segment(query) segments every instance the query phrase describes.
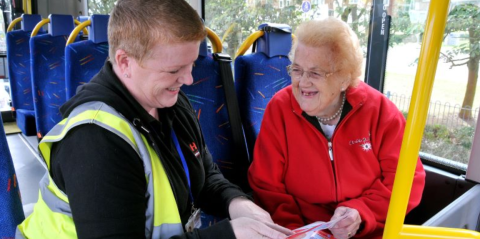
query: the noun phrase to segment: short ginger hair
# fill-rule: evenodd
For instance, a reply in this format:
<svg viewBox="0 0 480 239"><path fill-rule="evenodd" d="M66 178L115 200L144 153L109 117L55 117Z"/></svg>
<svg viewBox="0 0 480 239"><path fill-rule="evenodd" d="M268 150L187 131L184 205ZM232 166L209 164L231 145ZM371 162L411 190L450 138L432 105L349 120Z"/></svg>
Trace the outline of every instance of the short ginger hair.
<svg viewBox="0 0 480 239"><path fill-rule="evenodd" d="M184 0L119 0L116 4L110 16L108 28L109 57L112 64L116 64L115 59L115 54L118 49L124 50L128 55L141 63L145 59L149 57L149 52L157 43L178 43L196 41L202 41L206 36L206 30L202 21L195 10Z"/></svg>

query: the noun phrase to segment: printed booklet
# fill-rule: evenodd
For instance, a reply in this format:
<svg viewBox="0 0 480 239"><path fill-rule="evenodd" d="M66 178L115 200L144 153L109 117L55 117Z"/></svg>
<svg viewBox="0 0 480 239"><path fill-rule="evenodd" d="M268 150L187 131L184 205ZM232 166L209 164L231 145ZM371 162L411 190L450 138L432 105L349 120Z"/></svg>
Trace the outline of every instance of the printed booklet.
<svg viewBox="0 0 480 239"><path fill-rule="evenodd" d="M310 224L293 230L294 234L289 236L287 239L335 239L335 237L327 232L323 231L325 229L329 229L333 227L337 222L345 218L344 216L328 222L315 222Z"/></svg>

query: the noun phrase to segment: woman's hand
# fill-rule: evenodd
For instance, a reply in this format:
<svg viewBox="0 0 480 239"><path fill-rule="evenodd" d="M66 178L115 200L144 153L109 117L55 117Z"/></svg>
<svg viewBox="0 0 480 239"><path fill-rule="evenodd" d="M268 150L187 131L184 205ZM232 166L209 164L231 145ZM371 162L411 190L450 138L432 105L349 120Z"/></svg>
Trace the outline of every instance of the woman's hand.
<svg viewBox="0 0 480 239"><path fill-rule="evenodd" d="M231 220L230 222L232 226L236 239L282 239L287 238L287 235L291 234L291 231L287 229L272 223L265 224L250 218L245 217L242 217Z"/></svg>
<svg viewBox="0 0 480 239"><path fill-rule="evenodd" d="M270 214L258 206L250 200L244 197L237 197L232 200L229 206L229 215L232 220L241 217L247 217L265 223L269 223L273 224Z"/></svg>
<svg viewBox="0 0 480 239"><path fill-rule="evenodd" d="M334 220L340 217L345 217L337 222L330 230L335 238L340 239L347 239L355 235L360 226L361 222L361 218L357 210L352 208L344 207L338 207L335 211L333 216L332 216L331 220Z"/></svg>

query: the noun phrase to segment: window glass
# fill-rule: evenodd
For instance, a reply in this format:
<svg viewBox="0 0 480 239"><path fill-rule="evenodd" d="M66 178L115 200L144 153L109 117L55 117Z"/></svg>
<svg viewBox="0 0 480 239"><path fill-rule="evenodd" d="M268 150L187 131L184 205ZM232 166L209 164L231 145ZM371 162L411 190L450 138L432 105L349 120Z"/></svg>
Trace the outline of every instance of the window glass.
<svg viewBox="0 0 480 239"><path fill-rule="evenodd" d="M205 18L206 26L212 29L221 38L224 50L223 51L233 57L241 44L249 35L255 32L260 24L265 23L279 23L291 25L293 31L303 21L310 19L318 19L329 16L334 16L342 19L350 24L358 34L365 47L367 40L365 32L368 25L370 8L371 4L369 1L345 1L323 0L304 1L300 0L205 0ZM310 8L302 7L303 3L308 1Z"/></svg>
<svg viewBox="0 0 480 239"><path fill-rule="evenodd" d="M118 0L88 0L88 11L89 15L96 14L110 14L110 13L113 9L114 6L117 1Z"/></svg>
<svg viewBox="0 0 480 239"><path fill-rule="evenodd" d="M4 15L2 10L0 10L0 111L7 111L11 110L10 101L11 103L10 90L10 86L8 77L7 72L8 70L6 58L6 39Z"/></svg>
<svg viewBox="0 0 480 239"><path fill-rule="evenodd" d="M468 163L477 119L479 111L480 99L476 93L478 76L478 69L480 57L480 19L470 16L480 16L480 0L451 0L444 40L442 46L429 107L428 117L422 141L421 152L462 163ZM403 25L401 34L392 43L388 53L384 92L406 116L408 111L417 68L417 61L419 56L423 31L430 1L420 0L411 0L393 6L393 16L404 20L397 22Z"/></svg>

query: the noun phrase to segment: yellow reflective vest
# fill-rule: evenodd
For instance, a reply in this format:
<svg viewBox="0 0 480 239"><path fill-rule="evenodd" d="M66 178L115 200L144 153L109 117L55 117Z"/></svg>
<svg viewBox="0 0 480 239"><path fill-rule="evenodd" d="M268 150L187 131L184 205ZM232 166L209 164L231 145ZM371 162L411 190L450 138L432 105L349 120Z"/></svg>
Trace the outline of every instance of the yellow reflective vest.
<svg viewBox="0 0 480 239"><path fill-rule="evenodd" d="M77 238L76 230L69 204L68 196L56 186L50 174L51 151L53 143L61 141L72 128L84 124L94 124L104 128L124 139L138 154L143 161L147 185L146 197L147 201L145 229L145 238L169 238L183 233L181 221L174 195L171 186L159 157L154 150L148 143L146 139L133 125L114 109L102 102L88 102L76 107L67 118L58 123L42 140L39 144L39 150L45 161L47 172L40 182L39 198L32 213L17 229L16 238L25 238L44 239L60 238L64 239Z"/></svg>

